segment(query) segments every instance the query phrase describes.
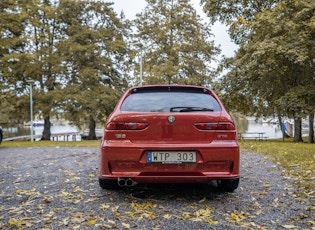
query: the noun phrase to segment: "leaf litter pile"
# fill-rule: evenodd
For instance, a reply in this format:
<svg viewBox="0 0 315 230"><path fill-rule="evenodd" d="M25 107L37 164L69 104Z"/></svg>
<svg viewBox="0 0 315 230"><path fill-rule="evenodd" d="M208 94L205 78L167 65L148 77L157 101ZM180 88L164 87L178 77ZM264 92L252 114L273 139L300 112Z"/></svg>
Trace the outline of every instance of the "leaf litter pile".
<svg viewBox="0 0 315 230"><path fill-rule="evenodd" d="M297 199L294 186L289 179L281 176L281 167L270 162L266 157L250 153L242 153L242 177L240 187L233 193L224 193L219 191L215 183L207 185L153 185L145 184L113 191L101 189L98 184L97 172L98 156L98 148L92 147L30 147L28 148L0 148L0 229L311 229L315 229L314 208L314 203L306 199Z"/></svg>

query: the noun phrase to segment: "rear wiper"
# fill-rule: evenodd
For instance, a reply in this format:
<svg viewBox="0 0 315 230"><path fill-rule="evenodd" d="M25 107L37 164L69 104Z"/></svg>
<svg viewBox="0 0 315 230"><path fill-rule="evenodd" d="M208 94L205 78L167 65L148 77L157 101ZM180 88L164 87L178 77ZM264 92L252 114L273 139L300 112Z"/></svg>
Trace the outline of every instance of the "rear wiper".
<svg viewBox="0 0 315 230"><path fill-rule="evenodd" d="M170 107L170 112L189 112L204 111L214 111L213 109L201 107L172 107L171 109Z"/></svg>

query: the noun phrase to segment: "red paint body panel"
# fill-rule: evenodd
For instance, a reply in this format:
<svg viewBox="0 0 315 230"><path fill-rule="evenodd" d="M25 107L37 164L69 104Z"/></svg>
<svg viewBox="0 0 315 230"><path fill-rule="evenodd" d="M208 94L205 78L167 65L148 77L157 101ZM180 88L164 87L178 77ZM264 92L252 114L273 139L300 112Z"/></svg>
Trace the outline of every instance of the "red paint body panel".
<svg viewBox="0 0 315 230"><path fill-rule="evenodd" d="M203 87L191 86L167 86L162 85L153 87L194 88L203 90L216 100L221 109L216 111L184 112L157 112L121 111L121 107L125 99L132 93L134 89L128 90L118 103L114 111L108 119L107 124L111 122L146 123L149 125L143 130L107 130L105 127L104 136L101 142L101 147L99 163L99 179L106 179L130 178L137 182L144 183L205 183L212 180L231 179L239 178L240 161L239 148L235 129L229 130L200 130L196 128L194 124L204 122L209 123L228 122L234 125L232 118L226 111L219 99L211 90ZM196 151L196 163L147 163L147 151ZM168 119L171 115L176 119L172 124ZM136 89L149 87L153 86L136 87Z"/></svg>

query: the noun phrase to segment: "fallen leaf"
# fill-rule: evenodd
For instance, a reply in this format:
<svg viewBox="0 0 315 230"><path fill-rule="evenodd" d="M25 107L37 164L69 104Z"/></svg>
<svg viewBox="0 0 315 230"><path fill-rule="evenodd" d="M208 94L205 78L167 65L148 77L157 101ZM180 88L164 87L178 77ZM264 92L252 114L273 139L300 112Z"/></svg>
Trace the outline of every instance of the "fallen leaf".
<svg viewBox="0 0 315 230"><path fill-rule="evenodd" d="M108 219L108 223L111 224L112 228L116 228L116 224L115 221L109 220Z"/></svg>
<svg viewBox="0 0 315 230"><path fill-rule="evenodd" d="M93 219L89 221L88 220L87 225L92 226L90 225L95 225L96 224L96 220L94 219Z"/></svg>
<svg viewBox="0 0 315 230"><path fill-rule="evenodd" d="M82 188L78 187L77 186L74 190L74 192L81 191L83 191Z"/></svg>
<svg viewBox="0 0 315 230"><path fill-rule="evenodd" d="M130 225L125 223L122 223L122 225L124 228L125 229L129 229L130 227Z"/></svg>
<svg viewBox="0 0 315 230"><path fill-rule="evenodd" d="M102 211L106 210L106 209L110 208L110 205L108 204L102 204L101 207Z"/></svg>
<svg viewBox="0 0 315 230"><path fill-rule="evenodd" d="M163 214L163 218L168 219L169 219L173 216L169 214L165 214L164 216Z"/></svg>
<svg viewBox="0 0 315 230"><path fill-rule="evenodd" d="M16 226L18 226L18 221L14 218L10 218L9 220L9 224L11 227Z"/></svg>
<svg viewBox="0 0 315 230"><path fill-rule="evenodd" d="M293 229L298 228L296 226L292 225L282 225L283 228L288 229Z"/></svg>

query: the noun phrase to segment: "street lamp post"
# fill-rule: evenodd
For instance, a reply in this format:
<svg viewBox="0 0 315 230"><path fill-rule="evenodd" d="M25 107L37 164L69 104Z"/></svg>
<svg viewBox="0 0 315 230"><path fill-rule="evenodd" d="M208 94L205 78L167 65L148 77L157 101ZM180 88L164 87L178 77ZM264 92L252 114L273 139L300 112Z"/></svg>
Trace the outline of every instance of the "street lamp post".
<svg viewBox="0 0 315 230"><path fill-rule="evenodd" d="M143 66L141 65L143 64L142 61L143 63L142 57L143 59L142 54L142 48L140 51L139 63L140 61L140 86L142 86L143 76L143 71L142 73L143 69L142 71Z"/></svg>
<svg viewBox="0 0 315 230"><path fill-rule="evenodd" d="M32 91L32 86L34 82L34 80L30 79L26 81L30 84L30 111L31 127L31 142L33 142L33 106Z"/></svg>

